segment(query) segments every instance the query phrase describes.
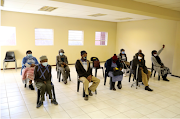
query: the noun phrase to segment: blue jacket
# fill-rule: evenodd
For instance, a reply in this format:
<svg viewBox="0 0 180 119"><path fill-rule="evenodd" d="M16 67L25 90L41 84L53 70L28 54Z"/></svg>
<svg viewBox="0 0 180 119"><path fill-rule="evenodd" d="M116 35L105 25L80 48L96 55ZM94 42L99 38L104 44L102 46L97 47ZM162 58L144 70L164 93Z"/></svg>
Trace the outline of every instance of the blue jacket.
<svg viewBox="0 0 180 119"><path fill-rule="evenodd" d="M26 66L24 65L27 63L28 57L27 56L23 58L22 63L21 74L22 76L22 68L23 70ZM35 57L31 58L35 61L35 65L38 65L40 63L38 61ZM28 64L32 65L29 63L28 63Z"/></svg>
<svg viewBox="0 0 180 119"><path fill-rule="evenodd" d="M110 72L108 71L113 71L113 68L115 67L111 67L112 61L113 61L111 57L110 59L107 60L105 66L108 74ZM123 67L121 63L119 62L119 58L116 62L117 66L117 68L122 68Z"/></svg>

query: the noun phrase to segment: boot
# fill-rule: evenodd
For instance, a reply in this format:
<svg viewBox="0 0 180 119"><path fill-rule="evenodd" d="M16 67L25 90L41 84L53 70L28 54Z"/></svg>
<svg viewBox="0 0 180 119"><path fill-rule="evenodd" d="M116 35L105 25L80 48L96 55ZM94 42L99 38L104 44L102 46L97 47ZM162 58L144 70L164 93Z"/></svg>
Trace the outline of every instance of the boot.
<svg viewBox="0 0 180 119"><path fill-rule="evenodd" d="M121 81L118 81L117 87L119 88L117 89L121 89L122 87Z"/></svg>
<svg viewBox="0 0 180 119"><path fill-rule="evenodd" d="M29 88L32 90L34 90L34 88L32 84L28 86L30 87Z"/></svg>
<svg viewBox="0 0 180 119"><path fill-rule="evenodd" d="M164 81L169 81L167 78L167 74L163 76L162 77Z"/></svg>
<svg viewBox="0 0 180 119"><path fill-rule="evenodd" d="M88 101L86 100L88 100L88 95L85 95L84 100Z"/></svg>
<svg viewBox="0 0 180 119"><path fill-rule="evenodd" d="M94 95L92 94L90 89L88 87L89 95L92 96Z"/></svg>
<svg viewBox="0 0 180 119"><path fill-rule="evenodd" d="M112 90L116 91L115 86L115 82L112 82Z"/></svg>
<svg viewBox="0 0 180 119"><path fill-rule="evenodd" d="M152 91L154 91L148 87L150 86L146 86L145 89L145 90Z"/></svg>

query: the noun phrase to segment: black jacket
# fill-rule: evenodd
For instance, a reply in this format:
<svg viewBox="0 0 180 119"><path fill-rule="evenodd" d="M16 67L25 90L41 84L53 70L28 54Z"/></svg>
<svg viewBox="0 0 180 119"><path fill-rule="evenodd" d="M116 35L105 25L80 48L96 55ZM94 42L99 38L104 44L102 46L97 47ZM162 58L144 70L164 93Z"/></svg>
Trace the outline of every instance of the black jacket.
<svg viewBox="0 0 180 119"><path fill-rule="evenodd" d="M109 59L105 62L107 63L106 66L107 73L109 73L109 71L113 71L113 68L115 67L111 67L112 61L113 61L112 58ZM116 61L117 67L118 68L122 68L122 65L119 61L119 60Z"/></svg>
<svg viewBox="0 0 180 119"><path fill-rule="evenodd" d="M85 77L87 78L89 75L92 75L92 68L90 67L90 63L87 59L87 71L85 70L80 60L77 60L75 66L77 73L80 79L80 77Z"/></svg>

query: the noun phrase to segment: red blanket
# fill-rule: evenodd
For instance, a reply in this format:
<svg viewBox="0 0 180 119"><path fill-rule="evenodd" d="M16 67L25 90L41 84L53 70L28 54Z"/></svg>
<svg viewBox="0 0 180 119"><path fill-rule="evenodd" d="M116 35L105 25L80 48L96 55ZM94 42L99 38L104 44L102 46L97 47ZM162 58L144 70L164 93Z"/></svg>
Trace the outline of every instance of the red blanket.
<svg viewBox="0 0 180 119"><path fill-rule="evenodd" d="M34 67L27 67L29 68L25 68L22 73L22 80L31 79L29 80L34 80Z"/></svg>

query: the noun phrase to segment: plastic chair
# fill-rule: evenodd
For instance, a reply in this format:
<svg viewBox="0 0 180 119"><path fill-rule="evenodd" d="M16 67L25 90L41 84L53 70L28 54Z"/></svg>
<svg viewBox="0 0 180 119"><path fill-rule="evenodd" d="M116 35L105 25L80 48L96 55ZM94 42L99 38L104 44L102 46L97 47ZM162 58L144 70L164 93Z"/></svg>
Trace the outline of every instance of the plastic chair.
<svg viewBox="0 0 180 119"><path fill-rule="evenodd" d="M17 63L15 58L15 54L14 51L9 51L5 53L7 54L6 55L4 60L3 61L3 70L5 70L5 62L15 62L15 68L17 72Z"/></svg>
<svg viewBox="0 0 180 119"><path fill-rule="evenodd" d="M79 81L79 76L77 76L77 92L79 92L80 84L80 82L84 83L80 80ZM83 97L85 97L84 84L83 86ZM95 94L97 94L97 88L95 91ZM91 80L91 82L92 82L92 81Z"/></svg>
<svg viewBox="0 0 180 119"><path fill-rule="evenodd" d="M100 60L96 57L91 57L91 61L93 62L93 67L91 68L95 69L95 78L97 75L97 71L98 69L102 69L103 75L104 78L104 71L103 67L99 66L101 67L94 67L94 61L98 61Z"/></svg>
<svg viewBox="0 0 180 119"><path fill-rule="evenodd" d="M154 78L156 74L156 72L153 67L153 63L152 62L151 74L152 75L150 76L151 78L154 70ZM158 81L160 81L160 75L158 73Z"/></svg>
<svg viewBox="0 0 180 119"><path fill-rule="evenodd" d="M130 61L130 68L129 79L129 83L131 79L131 75L133 74L133 82L135 78L134 75L134 71L132 69L132 61Z"/></svg>
<svg viewBox="0 0 180 119"><path fill-rule="evenodd" d="M105 74L104 81L104 85L106 85L106 81L107 77L109 77L107 70L105 68ZM110 86L110 90L112 90L112 77L110 77L110 83L109 81ZM106 63L105 61L104 67L106 68Z"/></svg>
<svg viewBox="0 0 180 119"><path fill-rule="evenodd" d="M56 63L57 76L57 80L58 78L60 83L61 80L61 72ZM69 81L71 81L71 77L69 73ZM63 82L63 79L62 80Z"/></svg>

